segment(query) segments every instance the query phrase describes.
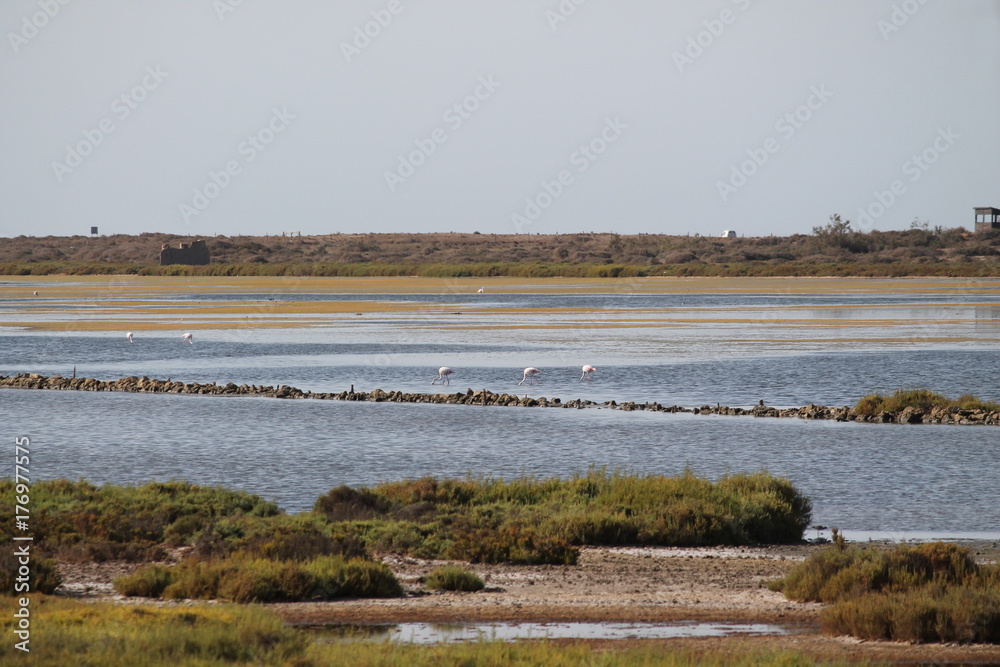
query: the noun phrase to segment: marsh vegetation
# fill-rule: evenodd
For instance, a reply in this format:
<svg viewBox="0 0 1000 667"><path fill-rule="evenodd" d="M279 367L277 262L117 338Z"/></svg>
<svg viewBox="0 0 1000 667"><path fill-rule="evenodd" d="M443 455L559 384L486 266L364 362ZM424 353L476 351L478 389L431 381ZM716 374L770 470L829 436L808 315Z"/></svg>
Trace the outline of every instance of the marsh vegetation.
<svg viewBox="0 0 1000 667"><path fill-rule="evenodd" d="M771 589L783 592L789 599L828 603L820 615L821 626L829 635L848 634L862 639L928 642L1000 643L1000 565L977 565L967 548L950 543L934 542L916 545L903 544L889 551L870 546L847 545L835 532L833 546L814 556L771 585Z"/></svg>
<svg viewBox="0 0 1000 667"><path fill-rule="evenodd" d="M566 479L525 477L511 480L488 478L444 479L424 478L359 488L337 487L317 500L314 511L289 516L260 497L220 488L205 488L182 482L153 483L138 487L104 486L61 480L39 482L33 486L35 546L40 564L48 557L74 562L118 560L151 563L116 581L117 590L127 595L170 598L225 599L243 602L396 596L403 591L390 570L373 556L378 552L479 563L574 564L583 545L645 545L678 546L792 543L799 541L811 517L811 503L786 480L763 473L728 475L713 483L688 472L675 478L598 470ZM443 588L470 585L454 572L437 576ZM169 549L185 555L179 564L166 564ZM49 592L59 584L52 562L48 587ZM10 481L0 482L1 497L11 497Z"/></svg>

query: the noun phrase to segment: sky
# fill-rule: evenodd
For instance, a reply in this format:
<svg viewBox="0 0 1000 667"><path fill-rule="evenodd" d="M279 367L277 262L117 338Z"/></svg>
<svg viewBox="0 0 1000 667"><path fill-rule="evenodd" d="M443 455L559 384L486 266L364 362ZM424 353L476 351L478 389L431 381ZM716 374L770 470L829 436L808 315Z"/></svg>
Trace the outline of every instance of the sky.
<svg viewBox="0 0 1000 667"><path fill-rule="evenodd" d="M383 232L466 232L539 234L595 232L717 235L728 228L748 237L808 233L838 213L860 231L906 229L915 221L946 228L974 226L973 206L1000 206L1000 0L148 0L5 0L1 5L0 96L0 237L88 234L162 232L193 236Z"/></svg>

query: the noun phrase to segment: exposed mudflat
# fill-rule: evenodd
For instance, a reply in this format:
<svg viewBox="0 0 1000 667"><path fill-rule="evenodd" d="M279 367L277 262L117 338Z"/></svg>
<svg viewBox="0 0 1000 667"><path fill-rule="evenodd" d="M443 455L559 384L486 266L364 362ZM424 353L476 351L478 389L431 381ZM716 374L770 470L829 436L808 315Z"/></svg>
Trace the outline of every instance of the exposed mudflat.
<svg viewBox="0 0 1000 667"><path fill-rule="evenodd" d="M752 548L584 548L576 566L462 565L478 573L487 583L486 590L474 593L427 592L421 579L442 562L394 556L383 556L403 583L407 594L402 598L341 600L328 602L268 604L269 608L293 625L312 626L347 624L537 622L674 622L685 621L774 624L785 627L790 634L770 636L741 636L638 640L616 640L617 644L656 641L693 650L796 650L823 660L1000 664L1000 645L919 645L891 642L874 642L822 635L818 621L821 604L793 602L768 589L766 584L825 546L801 545ZM142 601L114 595L110 580L135 568L132 564L62 564L63 593L94 599L112 599L128 604ZM966 542L979 562L998 562L1000 545L993 542ZM598 645L607 640L588 640Z"/></svg>

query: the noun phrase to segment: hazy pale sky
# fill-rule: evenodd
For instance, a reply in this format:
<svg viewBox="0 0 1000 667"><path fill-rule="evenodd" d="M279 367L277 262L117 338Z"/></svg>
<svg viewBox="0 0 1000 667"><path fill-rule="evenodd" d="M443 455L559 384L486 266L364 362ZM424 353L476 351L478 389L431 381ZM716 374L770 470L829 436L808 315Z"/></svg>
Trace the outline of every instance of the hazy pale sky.
<svg viewBox="0 0 1000 667"><path fill-rule="evenodd" d="M363 232L627 233L718 234L725 228L750 235L806 233L838 212L860 229L906 229L915 219L946 227L973 226L973 206L1000 205L1000 0L159 0L3 0L0 17L6 42L0 48L0 180L3 190L0 236L117 233L165 232L192 235Z"/></svg>

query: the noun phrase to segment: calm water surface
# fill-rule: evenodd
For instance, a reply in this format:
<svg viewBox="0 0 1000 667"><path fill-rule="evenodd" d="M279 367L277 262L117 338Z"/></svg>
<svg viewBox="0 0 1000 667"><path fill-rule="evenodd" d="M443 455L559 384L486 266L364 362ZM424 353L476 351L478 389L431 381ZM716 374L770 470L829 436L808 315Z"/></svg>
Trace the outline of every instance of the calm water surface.
<svg viewBox="0 0 1000 667"><path fill-rule="evenodd" d="M292 385L310 391L371 390L433 391L429 383L440 364L456 368L450 390L478 389L572 399L653 401L691 407L705 404L850 405L867 393L925 386L954 397L965 392L998 401L1000 294L940 294L752 295L494 294L470 305L470 295L294 295L294 299L445 303L451 311L334 319L307 327L264 329L242 326L195 331L195 345L181 344L178 332L139 331L132 346L118 333L78 331L44 332L0 327L0 375L27 372L113 378L134 375L186 381ZM689 468L704 476L763 469L786 476L814 500L814 521L863 535L982 534L1000 537L1000 498L996 483L1000 430L987 427L900 426L574 410L369 404L241 398L0 391L0 413L9 436L31 437L35 475L120 483L174 478L241 488L277 501L290 512L309 509L317 496L340 484L356 485L423 475L573 475L595 465L673 475ZM163 299L164 307L240 298L261 300L261 295L201 294ZM517 387L523 366L543 368L541 386ZM0 299L0 316L13 317L30 307L23 299ZM599 367L592 383L578 381L583 362Z"/></svg>

